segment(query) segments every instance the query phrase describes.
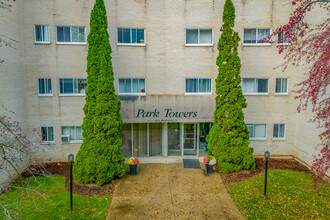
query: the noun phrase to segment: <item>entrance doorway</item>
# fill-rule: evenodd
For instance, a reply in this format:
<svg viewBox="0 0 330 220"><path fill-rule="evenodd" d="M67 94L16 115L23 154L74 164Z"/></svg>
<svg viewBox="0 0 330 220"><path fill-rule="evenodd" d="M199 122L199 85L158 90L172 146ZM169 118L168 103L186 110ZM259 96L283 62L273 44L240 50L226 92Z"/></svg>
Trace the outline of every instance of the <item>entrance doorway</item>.
<svg viewBox="0 0 330 220"><path fill-rule="evenodd" d="M168 123L168 131L167 135L168 139L168 156L180 156L182 155L181 146L181 124L179 123Z"/></svg>
<svg viewBox="0 0 330 220"><path fill-rule="evenodd" d="M168 156L197 156L198 154L198 144L199 146L198 139L198 132L199 132L197 123L189 123L185 124L181 123L168 123L167 135L168 139L167 146L168 144Z"/></svg>
<svg viewBox="0 0 330 220"><path fill-rule="evenodd" d="M122 141L122 152L125 157L160 157L164 156L191 157L200 157L206 155L207 146L206 139L213 123L204 122L206 123L131 123L123 124L122 130L120 134Z"/></svg>
<svg viewBox="0 0 330 220"><path fill-rule="evenodd" d="M198 127L196 123L192 124L184 124L183 139L183 156L197 156L198 146L197 148L198 143L197 139L198 135L197 134L198 132L197 127Z"/></svg>

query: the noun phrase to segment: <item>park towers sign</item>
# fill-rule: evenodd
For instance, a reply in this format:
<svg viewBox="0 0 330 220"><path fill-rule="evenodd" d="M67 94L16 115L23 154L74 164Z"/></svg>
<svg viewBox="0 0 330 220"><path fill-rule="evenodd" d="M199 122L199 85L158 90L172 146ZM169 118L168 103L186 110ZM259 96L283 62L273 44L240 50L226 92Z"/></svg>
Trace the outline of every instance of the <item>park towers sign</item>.
<svg viewBox="0 0 330 220"><path fill-rule="evenodd" d="M138 112L136 116L138 118L142 117L143 118L151 118L149 117L156 118L162 117L167 118L182 118L180 117L188 118L192 117L193 118L197 117L198 112L193 112L189 111L183 112L173 111L173 110L169 108L166 108L161 112L156 109L153 110L155 111L146 111L143 109L138 109Z"/></svg>
<svg viewBox="0 0 330 220"><path fill-rule="evenodd" d="M121 108L121 112L124 123L148 123L171 122L189 123L208 122L213 122L213 113L215 109L215 105L214 96L199 96L159 95L147 95L149 96L129 97L120 97L122 103Z"/></svg>

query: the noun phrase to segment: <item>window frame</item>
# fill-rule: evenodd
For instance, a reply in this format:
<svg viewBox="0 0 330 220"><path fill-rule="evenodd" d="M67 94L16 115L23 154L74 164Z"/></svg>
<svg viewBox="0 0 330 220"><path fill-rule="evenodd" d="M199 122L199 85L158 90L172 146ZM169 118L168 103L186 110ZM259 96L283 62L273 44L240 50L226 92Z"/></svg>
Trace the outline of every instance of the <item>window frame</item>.
<svg viewBox="0 0 330 220"><path fill-rule="evenodd" d="M288 78L275 78L275 89L274 94L277 95L288 95L288 92L289 82ZM285 79L287 80L287 83L286 92L276 92L276 87L277 79L281 79L281 88L282 86L282 80Z"/></svg>
<svg viewBox="0 0 330 220"><path fill-rule="evenodd" d="M127 28L129 27L125 28L121 27L122 28L117 27L117 45L120 46L146 46L146 29L144 28ZM118 32L119 29L130 29L130 41L132 41L132 29L137 29L135 30L142 29L144 30L144 43L119 43L118 40L119 39Z"/></svg>
<svg viewBox="0 0 330 220"><path fill-rule="evenodd" d="M290 42L285 42L287 38L286 39L285 32L284 31L279 33L278 32L277 45L290 45ZM279 43L279 38L281 41L283 38L283 42L281 43ZM280 38L281 35L281 39Z"/></svg>
<svg viewBox="0 0 330 220"><path fill-rule="evenodd" d="M63 144L78 143L83 143L83 139L79 140L71 140L71 128L74 128L75 129L75 133L77 128L78 127L80 127L81 129L83 133L83 130L82 130L81 126L74 126L75 125L71 126L69 125L67 126L61 126L61 143ZM70 129L70 141L68 142L63 142L62 140L62 136L64 136L63 131L63 127L69 127ZM81 134L82 138L83 138L83 137Z"/></svg>
<svg viewBox="0 0 330 220"><path fill-rule="evenodd" d="M86 26L75 26L61 25L57 25L56 28L56 44L64 44L71 45L69 44L78 45L87 45L87 43ZM58 39L58 27L70 27L70 42L59 42ZM72 42L72 27L84 28L84 42Z"/></svg>
<svg viewBox="0 0 330 220"><path fill-rule="evenodd" d="M59 96L86 96L85 92L83 93L74 93L74 80L86 80L86 85L87 83L87 78L59 78ZM61 80L63 79L72 79L73 81L72 85L73 87L73 93L61 93ZM87 86L86 87L87 89Z"/></svg>
<svg viewBox="0 0 330 220"><path fill-rule="evenodd" d="M269 29L270 31L270 36L272 33L272 28L243 28L243 46L270 46L273 44L269 43L259 43L257 42L258 40L258 29ZM251 30L253 29L257 30L256 31L256 43L244 43L244 40L245 30Z"/></svg>
<svg viewBox="0 0 330 220"><path fill-rule="evenodd" d="M185 31L185 45L186 47L193 46L191 47L198 46L196 47L201 46L213 46L213 29L211 28L186 28ZM191 44L187 43L187 30L198 30L198 42L200 41L200 30L211 30L211 43L198 43L197 44L195 43Z"/></svg>
<svg viewBox="0 0 330 220"><path fill-rule="evenodd" d="M53 96L53 90L52 79L50 78L39 78L37 79L38 89L38 96L47 96L45 97L49 96ZM41 79L46 80L44 79L50 80L51 86L51 93L40 94L39 91L39 87L40 85L39 80Z"/></svg>
<svg viewBox="0 0 330 220"><path fill-rule="evenodd" d="M146 78L118 78L118 95L137 96L146 96L146 90L147 92L146 83ZM127 80L127 79L131 80L131 90L132 92L132 87L133 85L132 80L135 79L144 79L144 84L145 86L144 85L145 89L144 87L145 92L143 94L142 92L138 93L133 92L129 93L121 93L120 90L120 80L124 80L123 79Z"/></svg>
<svg viewBox="0 0 330 220"><path fill-rule="evenodd" d="M254 126L257 125L265 125L265 137L259 138L261 137L255 138L257 137L250 137L250 131L249 134L249 140L267 140L267 125L266 123L262 124L261 122L261 124L253 123L246 123L247 128L250 124L251 125L253 126L253 130L255 129Z"/></svg>
<svg viewBox="0 0 330 220"><path fill-rule="evenodd" d="M274 123L273 126L273 132L272 139L275 140L285 140L286 136L285 133L286 135L286 124L282 123ZM279 136L280 132L280 125L284 125L284 137L279 137L274 137L274 129L275 125L278 125L278 136Z"/></svg>
<svg viewBox="0 0 330 220"><path fill-rule="evenodd" d="M44 144L55 144L55 136L54 127L52 126L42 126L40 127L41 139L41 143ZM53 130L53 140L48 140L44 141L42 137L43 136L42 132L43 128L46 128L47 132L47 140L48 138L48 134L49 130L47 129L52 128Z"/></svg>
<svg viewBox="0 0 330 220"><path fill-rule="evenodd" d="M41 24L35 24L34 27L34 36L35 44L50 44L50 38L49 25ZM36 36L36 27L39 26L44 26L48 27L48 34L49 38L48 41L37 41Z"/></svg>
<svg viewBox="0 0 330 220"><path fill-rule="evenodd" d="M185 78L185 92L184 94L187 95L212 95L212 78ZM199 92L199 80L201 79L206 79L210 80L210 92ZM197 84L198 92L188 92L186 91L187 89L187 79L194 79L198 80Z"/></svg>
<svg viewBox="0 0 330 220"><path fill-rule="evenodd" d="M243 78L242 76L242 85L241 83L242 91L243 95L269 95L269 78ZM256 79L254 80L263 79L267 79L267 92L258 92L244 93L243 88L243 80L245 79ZM256 83L257 87L258 87L258 86Z"/></svg>

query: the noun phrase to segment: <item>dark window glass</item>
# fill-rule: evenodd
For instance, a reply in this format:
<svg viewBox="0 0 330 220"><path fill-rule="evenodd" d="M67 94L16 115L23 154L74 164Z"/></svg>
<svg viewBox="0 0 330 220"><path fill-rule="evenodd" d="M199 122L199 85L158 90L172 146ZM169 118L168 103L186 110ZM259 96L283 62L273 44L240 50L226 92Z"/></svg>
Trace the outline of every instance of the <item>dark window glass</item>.
<svg viewBox="0 0 330 220"><path fill-rule="evenodd" d="M118 29L118 43L122 43L123 41L123 29L119 28Z"/></svg>
<svg viewBox="0 0 330 220"><path fill-rule="evenodd" d="M198 80L196 79L186 79L186 92L189 93L197 93L198 91Z"/></svg>
<svg viewBox="0 0 330 220"><path fill-rule="evenodd" d="M60 92L63 93L73 93L73 79L60 79Z"/></svg>
<svg viewBox="0 0 330 220"><path fill-rule="evenodd" d="M57 27L57 41L60 42L71 42L70 31L70 27Z"/></svg>
<svg viewBox="0 0 330 220"><path fill-rule="evenodd" d="M144 29L137 29L137 43L144 43Z"/></svg>
<svg viewBox="0 0 330 220"><path fill-rule="evenodd" d="M130 29L123 29L123 42L120 43L130 43Z"/></svg>
<svg viewBox="0 0 330 220"><path fill-rule="evenodd" d="M244 43L256 43L256 29L244 29Z"/></svg>
<svg viewBox="0 0 330 220"><path fill-rule="evenodd" d="M196 30L186 30L186 43L189 44L198 44L198 29Z"/></svg>
<svg viewBox="0 0 330 220"><path fill-rule="evenodd" d="M36 41L42 41L42 37L41 26L39 25L37 26L35 26L35 31Z"/></svg>
<svg viewBox="0 0 330 220"><path fill-rule="evenodd" d="M258 81L258 93L267 93L268 91L268 79L257 79Z"/></svg>
<svg viewBox="0 0 330 220"><path fill-rule="evenodd" d="M51 94L52 92L52 90L51 79L38 79L39 94Z"/></svg>

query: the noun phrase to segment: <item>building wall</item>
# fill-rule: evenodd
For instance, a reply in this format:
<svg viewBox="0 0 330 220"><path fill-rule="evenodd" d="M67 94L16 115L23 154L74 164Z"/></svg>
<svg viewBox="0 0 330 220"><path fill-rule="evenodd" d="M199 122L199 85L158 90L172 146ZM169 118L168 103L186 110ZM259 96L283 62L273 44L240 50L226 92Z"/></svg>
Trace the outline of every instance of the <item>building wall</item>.
<svg viewBox="0 0 330 220"><path fill-rule="evenodd" d="M216 58L218 54L217 45L220 33L224 0L165 0L161 1L141 0L105 0L108 16L110 40L112 48L112 59L115 76L115 87L118 92L118 78L145 78L147 95L158 96L185 96L185 78L212 78L212 97L215 98L215 79L218 73ZM3 74L8 80L7 85L15 85L20 89L4 87L8 95L6 101L25 118L30 128L45 126L55 126L55 144L45 147L46 151L42 155L51 160L65 160L68 153L76 153L80 146L79 143L61 144L61 126L81 125L83 118L84 96L59 96L59 78L86 78L86 67L87 45L65 45L56 43L56 25L86 26L86 32L89 33L89 19L94 0L61 0L45 1L33 0L25 1L18 1L19 11L15 11L19 16L10 16L12 25L5 25L11 36L19 35L21 39L19 43L20 50L11 51L6 66L0 65L12 74ZM301 117L307 118L311 116L297 116L295 94L295 84L299 82L299 75L306 71L303 67L297 68L289 67L285 72L273 68L283 63L283 55L279 55L276 45L266 46L247 46L242 44L244 28L275 28L288 21L292 5L283 0L234 1L236 9L236 20L235 29L241 38L239 45L239 55L242 61L241 76L251 78L269 78L269 95L246 95L248 106L244 111L246 123L260 123L267 124L267 140L250 140L256 154L261 154L268 149L274 155L296 155L309 163L311 153L310 146L317 144L317 139L308 137L310 128L305 127ZM117 28L144 28L146 34L146 46L129 46L117 45ZM213 32L213 46L185 46L186 28L211 28ZM34 38L34 24L48 24L50 33L50 44L36 44ZM38 97L37 78L52 78L53 97ZM275 78L289 78L289 95L275 95ZM273 123L286 123L285 140L272 140ZM210 109L209 122L213 117L214 102L209 102ZM129 104L124 99L123 105ZM303 133L304 138L300 138Z"/></svg>
<svg viewBox="0 0 330 220"><path fill-rule="evenodd" d="M22 25L22 3L18 1L17 7L9 9L4 8L0 8L0 60L4 60L4 62L0 63L0 116L4 115L13 119L13 121L18 121L23 129L26 129L28 125L27 117L28 115L25 108L26 104L26 83L27 79L24 66L24 45L22 42L25 40L21 34L23 26ZM14 169L6 163L2 164L9 167L0 169L0 185L3 186L8 183L11 179L16 177L16 173ZM0 158L1 164L4 162L2 158ZM18 170L24 167L16 167Z"/></svg>
<svg viewBox="0 0 330 220"><path fill-rule="evenodd" d="M0 59L5 61L0 64L0 72L1 76L0 81L0 112L19 121L25 129L27 125L27 113L25 109L26 103L26 85L27 77L25 73L25 69L24 62L25 64L24 43L23 45L24 38L21 33L23 28L22 19L23 21L22 10L22 3L17 1L17 8L16 6L10 9L0 8L0 39L3 39L0 43Z"/></svg>

